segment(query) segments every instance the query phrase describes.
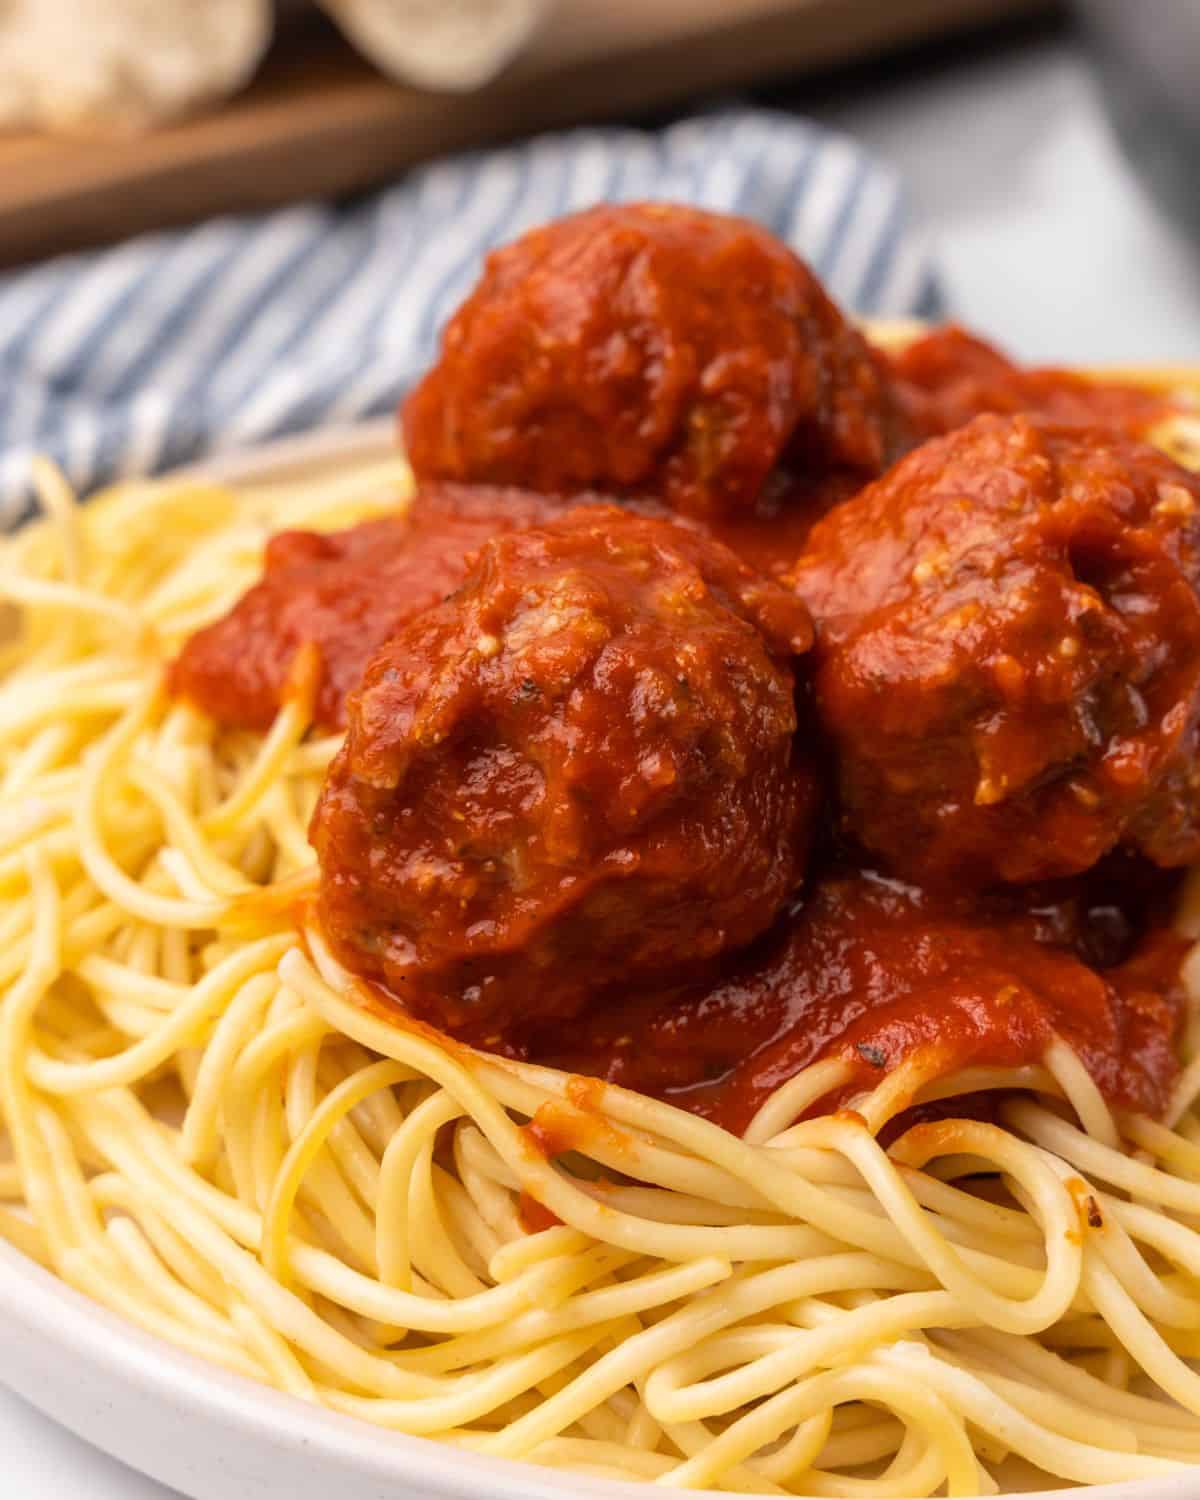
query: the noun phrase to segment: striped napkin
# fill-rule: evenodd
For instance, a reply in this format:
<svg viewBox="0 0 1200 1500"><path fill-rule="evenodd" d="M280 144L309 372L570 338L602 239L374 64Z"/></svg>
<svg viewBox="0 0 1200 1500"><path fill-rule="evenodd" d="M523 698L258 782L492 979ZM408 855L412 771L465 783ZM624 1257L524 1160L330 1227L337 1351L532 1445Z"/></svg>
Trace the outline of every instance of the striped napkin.
<svg viewBox="0 0 1200 1500"><path fill-rule="evenodd" d="M117 476L153 473L219 448L244 447L282 433L386 412L434 356L439 328L475 282L484 252L542 221L602 200L665 198L748 215L778 233L811 263L840 303L866 316L932 316L937 310L937 286L895 176L849 140L782 113L731 110L688 119L655 133L621 129L585 129L440 161L413 172L388 190L346 205L309 204L262 216L211 221L189 230L142 237L102 252L64 257L0 277L0 525L13 525L29 507L29 458L39 451L57 459L80 491Z"/></svg>

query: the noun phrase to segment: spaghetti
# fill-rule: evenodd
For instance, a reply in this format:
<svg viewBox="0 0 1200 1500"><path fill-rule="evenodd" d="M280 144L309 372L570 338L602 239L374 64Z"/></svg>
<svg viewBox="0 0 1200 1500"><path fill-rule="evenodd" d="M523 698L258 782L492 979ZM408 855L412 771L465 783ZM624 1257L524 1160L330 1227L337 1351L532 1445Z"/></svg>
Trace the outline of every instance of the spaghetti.
<svg viewBox="0 0 1200 1500"><path fill-rule="evenodd" d="M1200 1461L1200 1092L1200 967L1189 957L1185 1065L1164 1120L1114 1114L1069 1045L1053 1041L1038 1067L966 1070L946 1079L905 1063L836 1114L800 1119L808 1106L852 1081L842 1059L814 1062L766 1100L742 1137L650 1097L474 1050L367 1005L305 914L312 859L305 828L340 735L313 731L312 663L299 656L270 732L225 729L164 691L163 670L190 632L219 616L256 577L265 536L285 525L332 530L394 507L408 480L399 461L317 481L231 490L192 480L118 487L80 509L55 471L39 471L44 519L3 545L0 590L22 622L0 661L0 1098L12 1157L0 1167L0 1234L76 1287L171 1342L263 1384L394 1429L557 1468L737 1493L899 1497L993 1493L1010 1460L1079 1484L1148 1477ZM879 1132L912 1104L1003 1091L999 1121L946 1118L911 1126L885 1147ZM549 1160L529 1124L550 1114L565 1147ZM1200 930L1194 892L1179 919L1189 936Z"/></svg>

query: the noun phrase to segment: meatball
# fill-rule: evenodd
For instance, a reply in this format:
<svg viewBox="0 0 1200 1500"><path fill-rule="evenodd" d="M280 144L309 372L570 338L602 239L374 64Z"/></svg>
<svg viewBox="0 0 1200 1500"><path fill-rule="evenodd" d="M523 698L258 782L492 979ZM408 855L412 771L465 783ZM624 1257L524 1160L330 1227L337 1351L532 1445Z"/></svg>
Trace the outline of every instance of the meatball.
<svg viewBox="0 0 1200 1500"><path fill-rule="evenodd" d="M190 637L171 671L171 686L223 724L249 729L267 729L281 703L293 659L301 646L311 641L320 649L321 673L314 709L316 722L331 729L343 725L345 701L375 649L405 621L443 598L465 578L471 555L494 534L548 517L560 508L551 498L511 489L428 484L419 491L409 510L333 533L294 531L277 534L267 545L263 576L225 616Z"/></svg>
<svg viewBox="0 0 1200 1500"><path fill-rule="evenodd" d="M981 416L953 434L930 441L818 523L792 579L817 621L816 712L836 747L844 827L898 871L924 881L1025 882L1082 872L1117 845L1138 849L1160 866L1178 866L1200 857L1200 774L1196 762L1200 675L1200 481L1154 450L1105 432L1022 417Z"/></svg>
<svg viewBox="0 0 1200 1500"><path fill-rule="evenodd" d="M809 616L795 595L753 573L722 545L691 529L610 506L586 506L548 525L489 541L458 594L402 628L374 657L350 702L348 738L329 772L309 833L321 865L319 912L325 934L349 967L387 984L412 1013L493 1047L517 1021L574 1015L605 988L688 976L765 929L796 888L802 872L813 779L798 750L791 658L811 644Z"/></svg>
<svg viewBox="0 0 1200 1500"><path fill-rule="evenodd" d="M914 341L893 357L894 392L906 411L913 431L932 436L960 427L981 413L1036 415L1057 423L1109 428L1129 437L1141 438L1172 413L1172 402L1148 388L1108 379L1100 380L1063 369L1019 367L1000 351L955 325L936 329Z"/></svg>
<svg viewBox="0 0 1200 1500"><path fill-rule="evenodd" d="M651 496L684 513L709 519L751 509L779 464L804 478L843 468L871 478L886 464L901 435L882 362L843 318L806 266L783 244L748 221L671 204L604 205L535 230L490 256L482 281L445 330L440 360L407 399L402 416L407 451L418 476L569 492L583 488Z"/></svg>

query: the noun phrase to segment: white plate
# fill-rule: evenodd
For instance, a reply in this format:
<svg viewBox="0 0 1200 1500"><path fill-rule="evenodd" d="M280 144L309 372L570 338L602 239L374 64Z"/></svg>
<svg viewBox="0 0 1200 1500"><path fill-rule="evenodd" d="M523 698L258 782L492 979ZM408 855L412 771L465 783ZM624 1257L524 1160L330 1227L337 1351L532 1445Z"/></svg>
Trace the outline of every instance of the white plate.
<svg viewBox="0 0 1200 1500"><path fill-rule="evenodd" d="M196 1500L576 1500L648 1500L651 1487L590 1478L474 1455L425 1439L403 1436L318 1408L223 1371L175 1349L92 1302L0 1241L0 1380L48 1415L126 1464ZM276 442L253 452L229 455L202 465L203 474L243 482L309 476L341 462L385 457L391 448L393 424L376 422ZM1086 1490L1087 1500L1198 1500L1200 1467L1195 1472ZM1063 1500L1059 1492L1043 1492L1033 1500Z"/></svg>

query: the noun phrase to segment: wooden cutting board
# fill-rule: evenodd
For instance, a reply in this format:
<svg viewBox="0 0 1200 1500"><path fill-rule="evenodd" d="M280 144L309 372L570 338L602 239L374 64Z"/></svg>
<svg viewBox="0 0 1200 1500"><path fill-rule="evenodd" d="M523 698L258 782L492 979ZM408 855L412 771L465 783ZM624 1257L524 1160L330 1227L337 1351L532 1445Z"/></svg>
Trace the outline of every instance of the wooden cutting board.
<svg viewBox="0 0 1200 1500"><path fill-rule="evenodd" d="M118 140L0 136L0 264L11 264L217 214L260 210L303 198L356 192L386 181L410 165L448 151L582 121L622 118L678 103L696 92L813 71L956 28L1045 9L1045 0L777 0L727 24L708 15L700 28L650 26L635 46L604 45L578 31L563 53L535 53L498 82L471 95L434 94L390 83L356 55L326 23L305 21L282 34L255 83L240 97L204 116L146 134Z"/></svg>

